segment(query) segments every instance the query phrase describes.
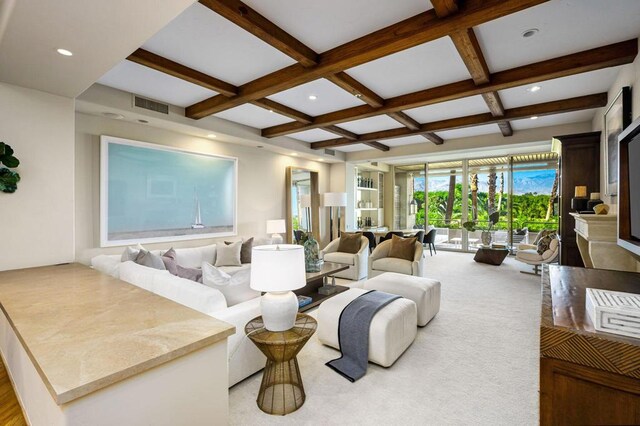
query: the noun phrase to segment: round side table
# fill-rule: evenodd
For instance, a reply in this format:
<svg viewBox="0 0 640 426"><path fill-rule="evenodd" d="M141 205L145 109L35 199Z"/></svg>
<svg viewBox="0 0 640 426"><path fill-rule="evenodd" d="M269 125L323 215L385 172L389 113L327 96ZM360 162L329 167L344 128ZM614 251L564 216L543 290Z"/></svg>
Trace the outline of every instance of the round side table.
<svg viewBox="0 0 640 426"><path fill-rule="evenodd" d="M245 333L265 355L267 359L257 400L257 404L260 409L268 414L285 415L295 411L302 406L305 400L305 393L296 356L315 331L317 326L315 319L305 314L298 314L293 328L280 332L273 332L264 328L264 324L261 316L253 319L245 327Z"/></svg>

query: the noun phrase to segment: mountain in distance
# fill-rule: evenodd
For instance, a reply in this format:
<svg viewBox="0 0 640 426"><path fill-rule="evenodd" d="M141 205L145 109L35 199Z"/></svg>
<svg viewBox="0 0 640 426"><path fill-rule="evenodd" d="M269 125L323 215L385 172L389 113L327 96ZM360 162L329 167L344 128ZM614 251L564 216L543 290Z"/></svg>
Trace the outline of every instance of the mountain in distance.
<svg viewBox="0 0 640 426"><path fill-rule="evenodd" d="M514 195L520 195L528 193L536 193L542 195L549 195L553 186L555 175L555 170L539 170L537 171L515 172L513 181L514 189L513 191ZM429 190L434 191L448 191L449 187L449 177L443 176L429 178ZM478 188L479 192L488 192L488 174L478 174ZM424 177L414 179L414 191L424 191L425 182ZM505 174L505 191L509 184L507 176ZM499 190L499 180L500 176L498 176L497 191ZM458 176L456 183L461 183Z"/></svg>

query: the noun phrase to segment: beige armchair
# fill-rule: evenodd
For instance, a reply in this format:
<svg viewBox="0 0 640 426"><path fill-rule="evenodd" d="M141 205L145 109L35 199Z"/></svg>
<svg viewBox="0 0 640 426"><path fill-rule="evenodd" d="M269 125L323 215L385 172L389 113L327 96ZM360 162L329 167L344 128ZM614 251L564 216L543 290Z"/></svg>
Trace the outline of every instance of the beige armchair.
<svg viewBox="0 0 640 426"><path fill-rule="evenodd" d="M419 242L415 241L415 248L414 257L412 261L392 257L388 257L392 241L388 240L378 245L370 256L369 261L368 276L371 278L386 272L394 272L408 275L423 276L425 260L423 254L423 245Z"/></svg>
<svg viewBox="0 0 640 426"><path fill-rule="evenodd" d="M552 239L549 245L549 249L540 255L537 250L537 245L529 244L520 244L516 253L516 259L526 264L534 266L534 272L522 271L522 273L539 275L539 265L551 263L557 260L559 254L560 242L557 237Z"/></svg>
<svg viewBox="0 0 640 426"><path fill-rule="evenodd" d="M337 251L340 243L340 238L335 239L319 252L319 256L323 261L341 264L348 265L350 269L336 273L335 277L344 278L352 280L360 280L367 277L367 268L369 253L369 238L362 236L359 251L356 254L340 252Z"/></svg>

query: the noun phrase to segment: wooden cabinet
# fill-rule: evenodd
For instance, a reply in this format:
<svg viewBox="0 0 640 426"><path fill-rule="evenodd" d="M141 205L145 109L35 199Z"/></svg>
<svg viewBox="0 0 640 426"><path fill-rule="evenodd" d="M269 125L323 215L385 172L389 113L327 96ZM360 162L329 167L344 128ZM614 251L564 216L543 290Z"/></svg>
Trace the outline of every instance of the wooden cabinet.
<svg viewBox="0 0 640 426"><path fill-rule="evenodd" d="M574 195L575 186L587 186L587 193L600 192L600 131L580 134L558 136L554 138L558 145L556 149L559 155L560 182L559 191L560 202L559 233L561 239L560 254L560 264L570 266L584 266L577 244L574 219L570 215L571 199Z"/></svg>
<svg viewBox="0 0 640 426"><path fill-rule="evenodd" d="M627 292L640 292L640 274L635 273L561 266L551 266L543 274L542 306L540 340L540 425L601 425L640 424L640 340L596 331L585 310L585 300L586 288L597 288Z"/></svg>

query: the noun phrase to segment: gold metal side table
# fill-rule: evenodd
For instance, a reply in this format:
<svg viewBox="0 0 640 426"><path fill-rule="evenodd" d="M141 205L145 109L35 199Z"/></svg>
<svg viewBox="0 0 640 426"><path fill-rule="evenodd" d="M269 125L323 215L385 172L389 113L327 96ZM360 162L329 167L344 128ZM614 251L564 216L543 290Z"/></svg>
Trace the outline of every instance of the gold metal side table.
<svg viewBox="0 0 640 426"><path fill-rule="evenodd" d="M257 400L257 404L260 409L268 414L285 415L295 411L303 405L306 397L296 356L315 331L317 326L315 319L305 314L298 314L293 328L282 332L273 332L264 328L264 324L261 316L253 319L245 327L245 333L265 355L267 359Z"/></svg>

